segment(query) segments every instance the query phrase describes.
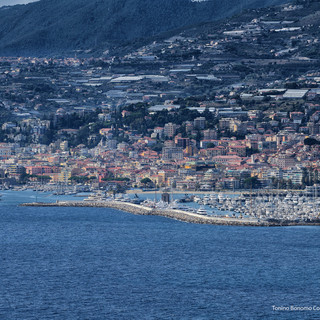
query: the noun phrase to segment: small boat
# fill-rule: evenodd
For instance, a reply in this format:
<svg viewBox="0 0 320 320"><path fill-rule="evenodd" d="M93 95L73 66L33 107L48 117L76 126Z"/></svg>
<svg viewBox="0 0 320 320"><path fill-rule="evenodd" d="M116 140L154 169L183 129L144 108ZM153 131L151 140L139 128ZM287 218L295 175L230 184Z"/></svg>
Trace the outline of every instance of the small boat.
<svg viewBox="0 0 320 320"><path fill-rule="evenodd" d="M186 193L185 196L178 201L182 203L193 202L193 197L192 196L188 196Z"/></svg>
<svg viewBox="0 0 320 320"><path fill-rule="evenodd" d="M207 213L206 209L202 206L199 206L201 207L197 210L197 214L203 215L207 215Z"/></svg>
<svg viewBox="0 0 320 320"><path fill-rule="evenodd" d="M177 200L175 200L171 202L168 206L169 209L177 210L181 209L180 208L179 204Z"/></svg>
<svg viewBox="0 0 320 320"><path fill-rule="evenodd" d="M197 203L202 200L200 197L196 195L196 197L195 195L193 200L195 200L193 201Z"/></svg>

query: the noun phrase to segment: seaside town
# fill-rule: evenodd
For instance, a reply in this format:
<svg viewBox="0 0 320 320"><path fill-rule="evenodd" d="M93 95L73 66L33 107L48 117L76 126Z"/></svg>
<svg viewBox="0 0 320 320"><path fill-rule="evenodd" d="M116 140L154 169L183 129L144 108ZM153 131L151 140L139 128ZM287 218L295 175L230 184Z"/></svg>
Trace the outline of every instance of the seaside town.
<svg viewBox="0 0 320 320"><path fill-rule="evenodd" d="M319 284L320 198L320 0L0 0L0 168L0 253L1 269L0 320L138 320L233 319L320 320Z"/></svg>
<svg viewBox="0 0 320 320"><path fill-rule="evenodd" d="M279 7L249 11L220 24L209 24L158 40L138 48L130 47L122 54L112 55L107 50L101 58L78 58L78 51L73 58L0 58L0 188L23 188L29 186L60 193L99 190L122 192L131 188L179 190L184 192L264 189L303 190L307 192L320 181L320 109L319 28L312 14L314 8L301 5L287 5Z"/></svg>

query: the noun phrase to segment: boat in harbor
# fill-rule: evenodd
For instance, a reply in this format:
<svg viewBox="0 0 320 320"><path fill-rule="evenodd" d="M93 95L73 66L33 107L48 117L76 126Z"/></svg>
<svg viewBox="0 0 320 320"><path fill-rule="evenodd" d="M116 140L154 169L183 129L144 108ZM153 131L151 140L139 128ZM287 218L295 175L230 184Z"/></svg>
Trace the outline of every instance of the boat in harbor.
<svg viewBox="0 0 320 320"><path fill-rule="evenodd" d="M178 210L180 209L180 206L177 200L175 200L171 202L168 206L169 209Z"/></svg>
<svg viewBox="0 0 320 320"><path fill-rule="evenodd" d="M133 204L140 204L145 200L143 200L140 198L139 197L136 193L134 197L135 198L133 198L129 201Z"/></svg>
<svg viewBox="0 0 320 320"><path fill-rule="evenodd" d="M88 196L87 198L83 199L83 201L92 202L96 202L107 201L111 200L111 198L107 196L105 192L99 191L94 193L93 193Z"/></svg>
<svg viewBox="0 0 320 320"><path fill-rule="evenodd" d="M185 196L179 200L179 202L184 203L193 202L194 200L194 196L190 196L187 194L185 194Z"/></svg>
<svg viewBox="0 0 320 320"><path fill-rule="evenodd" d="M194 195L194 202L198 203L198 202L202 200L200 196L196 195L195 197Z"/></svg>
<svg viewBox="0 0 320 320"><path fill-rule="evenodd" d="M202 215L207 215L207 210L203 207L205 206L200 206L200 207L197 211L196 213Z"/></svg>

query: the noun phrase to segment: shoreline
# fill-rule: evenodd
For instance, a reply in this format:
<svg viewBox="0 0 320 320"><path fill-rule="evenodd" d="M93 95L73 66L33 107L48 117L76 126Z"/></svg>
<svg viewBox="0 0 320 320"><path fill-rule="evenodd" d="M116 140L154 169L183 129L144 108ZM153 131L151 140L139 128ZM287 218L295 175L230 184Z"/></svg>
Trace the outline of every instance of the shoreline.
<svg viewBox="0 0 320 320"><path fill-rule="evenodd" d="M201 224L220 225L241 226L268 227L293 226L320 226L320 220L316 220L308 222L306 221L292 221L288 220L278 221L269 221L252 218L245 218L210 216L201 215L196 213L191 213L186 211L170 209L171 210L163 210L147 207L140 205L117 201L99 202L68 201L67 201L58 201L54 203L46 203L40 202L24 203L19 206L32 207L86 207L109 208L115 209L137 215L141 215L160 216L184 222L191 223Z"/></svg>
<svg viewBox="0 0 320 320"><path fill-rule="evenodd" d="M232 191L232 190L210 191L193 191L185 190L187 191L176 190L168 191L156 190L158 191L153 190L133 189L135 190L130 189L125 191L125 193L130 194L148 194L146 195L155 194L161 194L165 192L170 193L168 194L179 195L185 194L192 195L203 195L218 194L229 195L254 194L282 194L291 193L300 194L304 192L304 190L288 189L290 190L284 189L268 189L270 190L256 189L251 190L249 189L244 189Z"/></svg>

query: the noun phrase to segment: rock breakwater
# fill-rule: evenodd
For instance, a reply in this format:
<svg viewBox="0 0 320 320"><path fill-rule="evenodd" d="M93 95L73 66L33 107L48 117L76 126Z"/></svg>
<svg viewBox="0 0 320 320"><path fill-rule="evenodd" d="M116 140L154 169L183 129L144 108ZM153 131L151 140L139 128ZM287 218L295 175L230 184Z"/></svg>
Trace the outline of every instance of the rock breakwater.
<svg viewBox="0 0 320 320"><path fill-rule="evenodd" d="M244 226L285 226L320 225L320 220L312 221L290 221L286 220L280 221L269 221L252 218L242 218L242 219L233 217L213 216L206 216L195 213L192 213L180 210L151 208L145 206L122 202L115 201L95 202L73 201L58 201L54 203L27 203L21 204L21 206L36 207L86 207L109 208L115 209L131 213L137 215L148 215L161 216L185 222L201 224L223 225Z"/></svg>

